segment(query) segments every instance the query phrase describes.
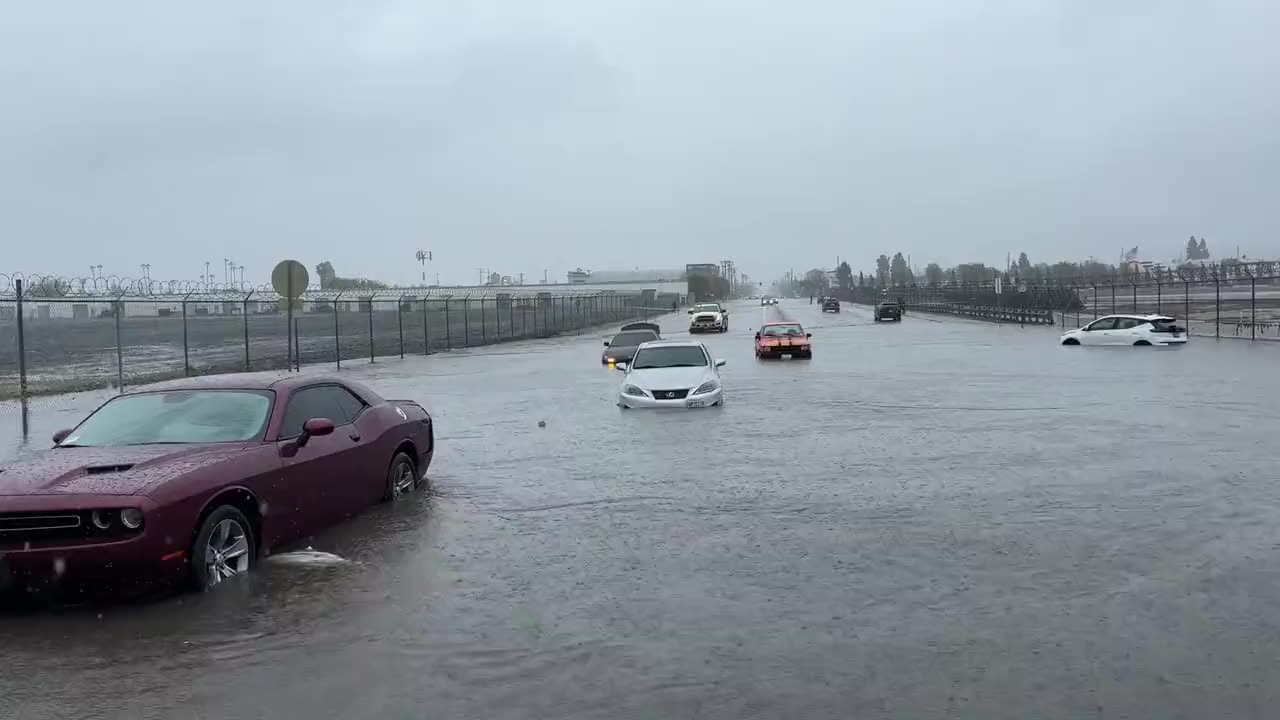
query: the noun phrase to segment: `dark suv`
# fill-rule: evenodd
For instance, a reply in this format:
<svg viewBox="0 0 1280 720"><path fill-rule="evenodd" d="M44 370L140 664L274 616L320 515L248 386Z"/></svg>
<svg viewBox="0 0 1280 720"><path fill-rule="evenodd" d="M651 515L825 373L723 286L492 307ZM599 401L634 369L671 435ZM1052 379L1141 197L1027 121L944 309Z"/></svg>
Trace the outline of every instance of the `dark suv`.
<svg viewBox="0 0 1280 720"><path fill-rule="evenodd" d="M838 299L831 297L823 298L821 309L822 312L834 312L839 313L841 308L840 302Z"/></svg>
<svg viewBox="0 0 1280 720"><path fill-rule="evenodd" d="M886 302L882 302L877 305L874 310L874 318L875 322L888 321L902 321L902 308L898 303Z"/></svg>

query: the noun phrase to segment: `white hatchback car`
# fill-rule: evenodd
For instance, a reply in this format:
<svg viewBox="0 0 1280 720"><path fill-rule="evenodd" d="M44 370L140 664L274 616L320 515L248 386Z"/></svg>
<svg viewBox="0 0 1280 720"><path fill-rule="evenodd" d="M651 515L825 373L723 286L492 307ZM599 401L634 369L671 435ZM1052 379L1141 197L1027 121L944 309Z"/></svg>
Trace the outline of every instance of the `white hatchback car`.
<svg viewBox="0 0 1280 720"><path fill-rule="evenodd" d="M1188 341L1186 329L1176 325L1174 318L1162 315L1113 315L1100 318L1078 329L1063 333L1060 344L1067 345L1155 346L1183 345Z"/></svg>
<svg viewBox="0 0 1280 720"><path fill-rule="evenodd" d="M670 407L689 408L717 406L723 404L723 392L719 371L726 361L712 358L704 343L691 340L657 340L640 345L630 363L620 363L615 366L625 372L619 390L618 405L623 408L653 408Z"/></svg>

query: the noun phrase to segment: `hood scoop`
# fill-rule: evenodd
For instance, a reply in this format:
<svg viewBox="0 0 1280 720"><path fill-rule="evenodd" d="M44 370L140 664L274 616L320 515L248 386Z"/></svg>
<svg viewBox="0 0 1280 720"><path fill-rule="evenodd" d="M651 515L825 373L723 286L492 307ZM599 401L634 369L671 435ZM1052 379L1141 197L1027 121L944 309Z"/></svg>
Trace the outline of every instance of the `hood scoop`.
<svg viewBox="0 0 1280 720"><path fill-rule="evenodd" d="M86 467L85 471L87 475L101 475L125 472L133 468L135 464L121 464L103 465Z"/></svg>

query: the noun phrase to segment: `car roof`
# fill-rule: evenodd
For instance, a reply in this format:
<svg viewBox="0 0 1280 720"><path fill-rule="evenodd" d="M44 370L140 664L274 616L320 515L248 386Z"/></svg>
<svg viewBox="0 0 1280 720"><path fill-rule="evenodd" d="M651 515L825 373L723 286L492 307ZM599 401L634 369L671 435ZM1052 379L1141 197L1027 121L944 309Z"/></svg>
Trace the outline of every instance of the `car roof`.
<svg viewBox="0 0 1280 720"><path fill-rule="evenodd" d="M1157 320L1175 320L1172 316L1160 314L1113 314L1100 317L1099 320L1113 318L1129 318L1138 319L1146 321Z"/></svg>
<svg viewBox="0 0 1280 720"><path fill-rule="evenodd" d="M763 323L761 327L776 326L797 325L801 325L801 323L797 321L771 321Z"/></svg>
<svg viewBox="0 0 1280 720"><path fill-rule="evenodd" d="M639 346L641 349L655 347L706 347L703 343L697 340L687 339L662 339L645 342Z"/></svg>
<svg viewBox="0 0 1280 720"><path fill-rule="evenodd" d="M160 382L127 390L125 394L141 393L161 391L211 389L226 390L278 390L287 391L307 385L331 383L336 383L348 386L359 385L333 376L308 374L304 375L283 372L215 375L187 378Z"/></svg>

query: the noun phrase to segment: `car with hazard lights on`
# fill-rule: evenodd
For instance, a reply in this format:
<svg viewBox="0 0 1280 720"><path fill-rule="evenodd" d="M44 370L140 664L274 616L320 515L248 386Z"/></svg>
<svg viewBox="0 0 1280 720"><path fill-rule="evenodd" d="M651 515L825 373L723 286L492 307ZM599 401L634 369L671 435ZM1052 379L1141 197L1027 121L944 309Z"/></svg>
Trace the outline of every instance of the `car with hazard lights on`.
<svg viewBox="0 0 1280 720"><path fill-rule="evenodd" d="M781 321L766 323L755 333L755 355L757 359L780 358L786 355L796 359L812 359L811 333L806 332L799 322Z"/></svg>
<svg viewBox="0 0 1280 720"><path fill-rule="evenodd" d="M690 316L689 330L691 334L708 332L723 333L728 331L729 315L728 310L718 303L698 303L687 312Z"/></svg>
<svg viewBox="0 0 1280 720"><path fill-rule="evenodd" d="M622 362L629 362L640 345L646 342L661 339L660 332L660 326L655 323L639 322L625 325L620 328L618 333L604 341L605 348L600 359L602 364L608 364Z"/></svg>
<svg viewBox="0 0 1280 720"><path fill-rule="evenodd" d="M228 376L175 381L130 391L110 399L73 428L55 433L51 450L0 467L0 595L66 591L133 595L180 588L211 590L251 570L261 558L338 523L380 501L394 501L427 484L427 471L434 453L435 434L431 415L415 401L385 399L358 382L313 376L253 379Z"/></svg>

